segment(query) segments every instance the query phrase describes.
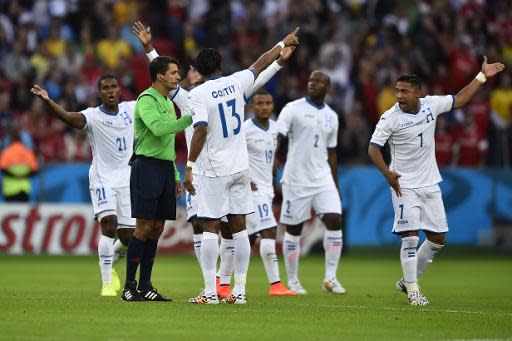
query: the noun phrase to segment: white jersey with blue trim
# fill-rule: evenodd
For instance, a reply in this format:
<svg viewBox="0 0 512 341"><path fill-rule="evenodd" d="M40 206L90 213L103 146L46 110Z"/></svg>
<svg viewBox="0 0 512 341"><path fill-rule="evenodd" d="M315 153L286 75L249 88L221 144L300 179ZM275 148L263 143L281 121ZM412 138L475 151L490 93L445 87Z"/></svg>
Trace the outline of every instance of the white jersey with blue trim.
<svg viewBox="0 0 512 341"><path fill-rule="evenodd" d="M193 126L207 125L207 134L202 157L202 167L206 176L213 177L232 175L248 169L248 159L245 132L243 125L245 116L246 92L254 83L254 73L247 69L225 77L221 77L210 79L193 89L189 93L190 104L193 110Z"/></svg>
<svg viewBox="0 0 512 341"><path fill-rule="evenodd" d="M435 135L436 119L438 115L453 110L454 96L449 95L445 96L428 96L420 99L420 107L417 113L410 113L402 111L397 103L382 115L371 138L370 144L382 147L389 140L391 155L391 162L389 169L394 171L401 175L399 180L401 188L419 188L433 185L442 181L437 165L435 154Z"/></svg>
<svg viewBox="0 0 512 341"><path fill-rule="evenodd" d="M267 194L273 197L274 193L273 182L273 167L277 143L277 136L279 132L278 126L275 121L269 120L269 126L265 128L261 126L252 118L244 122L249 162L249 175L252 182L256 183L258 191L262 193Z"/></svg>
<svg viewBox="0 0 512 341"><path fill-rule="evenodd" d="M335 148L337 144L338 127L339 123L337 113L324 103L320 107L306 98L302 98L287 104L282 110L278 117L279 133L288 137L288 153L281 182L291 185L305 187L322 187L328 185L335 185L328 159L328 148Z"/></svg>
<svg viewBox="0 0 512 341"><path fill-rule="evenodd" d="M86 117L86 124L83 128L87 133L92 151L93 158L89 173L89 180L90 188L116 188L130 186L130 173L131 169L128 163L132 155L134 142L134 114L136 101L118 103L118 113L110 113L104 110L103 106L88 108L80 112Z"/></svg>

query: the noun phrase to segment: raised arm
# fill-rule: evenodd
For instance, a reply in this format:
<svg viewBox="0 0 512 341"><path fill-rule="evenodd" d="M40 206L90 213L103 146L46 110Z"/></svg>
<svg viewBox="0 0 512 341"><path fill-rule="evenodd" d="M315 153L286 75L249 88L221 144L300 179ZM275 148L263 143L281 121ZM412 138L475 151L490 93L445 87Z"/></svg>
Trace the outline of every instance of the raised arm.
<svg viewBox="0 0 512 341"><path fill-rule="evenodd" d="M152 39L151 33L150 31L150 27L144 27L144 26L140 21L136 21L132 26L132 32L136 35L143 46L146 54L148 54L152 51L155 50L151 43ZM148 55L150 62L159 55L157 54L152 58Z"/></svg>
<svg viewBox="0 0 512 341"><path fill-rule="evenodd" d="M467 85L463 89L459 91L455 97L454 104L454 108L458 108L463 106L472 99L483 83L489 78L504 70L505 64L499 63L487 64L487 57L484 56L484 60L482 64L482 68L480 73Z"/></svg>
<svg viewBox="0 0 512 341"><path fill-rule="evenodd" d="M69 112L53 101L49 96L46 90L45 90L35 83L31 90L32 93L43 100L46 104L52 113L54 114L61 120L70 126L77 129L81 129L85 127L86 123L86 118L82 113L78 112Z"/></svg>
<svg viewBox="0 0 512 341"><path fill-rule="evenodd" d="M295 50L295 46L291 46L289 47L285 47L281 52L278 59L271 64L260 73L256 79L253 85L250 89L246 91L247 98L251 97L255 93L269 81L283 66L289 59Z"/></svg>
<svg viewBox="0 0 512 341"><path fill-rule="evenodd" d="M284 48L290 46L298 46L298 41L297 34L299 30L298 26L294 31L286 36L282 41L277 44L271 49L261 55L261 56L248 68L254 72L256 77L269 65L276 59Z"/></svg>

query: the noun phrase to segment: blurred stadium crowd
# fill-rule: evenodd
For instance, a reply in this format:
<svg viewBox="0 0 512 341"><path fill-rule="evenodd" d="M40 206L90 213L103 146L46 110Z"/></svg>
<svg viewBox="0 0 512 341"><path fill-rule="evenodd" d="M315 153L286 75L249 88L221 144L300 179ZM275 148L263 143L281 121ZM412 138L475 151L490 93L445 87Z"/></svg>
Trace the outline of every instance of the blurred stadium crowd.
<svg viewBox="0 0 512 341"><path fill-rule="evenodd" d="M276 115L287 102L304 96L309 73L315 69L325 70L331 77L333 86L327 100L340 116L339 159L342 164L366 164L368 141L379 116L395 103L393 82L402 73L417 73L425 79L425 94L454 94L478 74L484 53L490 62L501 61L509 67L504 74L489 82L468 106L438 120L437 148L439 164L475 167L489 166L510 167L512 92L511 78L512 60L512 2L503 0L400 1L388 0L124 0L48 0L18 1L0 0L0 138L5 148L7 132L13 124L21 128L24 142L35 150L42 162L88 161L91 157L88 142L83 134L69 129L47 113L42 102L31 95L30 86L35 82L47 89L51 97L72 112L98 105L96 81L104 73L114 73L122 83L123 100L132 100L149 85L146 57L137 39L131 32L131 24L138 19L151 26L154 45L159 53L176 56L182 61L184 72L201 47L215 47L222 51L226 73L246 67L266 48L281 38L294 26L301 26L301 44L291 62L266 86L276 100ZM178 162L187 159L183 138L178 144Z"/></svg>

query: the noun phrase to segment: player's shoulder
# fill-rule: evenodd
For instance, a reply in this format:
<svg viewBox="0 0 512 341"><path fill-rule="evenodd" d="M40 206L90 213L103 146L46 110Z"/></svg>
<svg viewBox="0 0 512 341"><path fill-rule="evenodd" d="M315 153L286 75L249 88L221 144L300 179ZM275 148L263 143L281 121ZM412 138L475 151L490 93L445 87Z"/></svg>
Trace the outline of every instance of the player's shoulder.
<svg viewBox="0 0 512 341"><path fill-rule="evenodd" d="M337 118L338 116L336 112L331 106L326 103L324 103L324 107L323 109L326 113L327 115L336 117Z"/></svg>
<svg viewBox="0 0 512 341"><path fill-rule="evenodd" d="M119 103L120 110L123 109L123 110L132 111L134 110L136 105L137 101L124 101Z"/></svg>
<svg viewBox="0 0 512 341"><path fill-rule="evenodd" d="M306 98L304 97L287 103L285 106L286 107L295 108L293 107L303 106L308 104Z"/></svg>
<svg viewBox="0 0 512 341"><path fill-rule="evenodd" d="M100 113L101 110L99 106L95 106L97 107L88 107L82 110L80 110L81 113L87 116L88 115L93 115L99 113Z"/></svg>
<svg viewBox="0 0 512 341"><path fill-rule="evenodd" d="M395 119L399 117L402 112L397 102L392 107L384 112L381 116L381 120L391 119Z"/></svg>

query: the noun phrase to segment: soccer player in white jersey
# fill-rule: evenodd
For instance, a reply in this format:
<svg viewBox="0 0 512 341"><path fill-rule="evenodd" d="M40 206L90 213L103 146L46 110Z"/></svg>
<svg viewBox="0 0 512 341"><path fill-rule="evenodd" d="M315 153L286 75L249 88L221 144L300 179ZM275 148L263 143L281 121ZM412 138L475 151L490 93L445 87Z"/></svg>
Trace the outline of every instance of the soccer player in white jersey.
<svg viewBox="0 0 512 341"><path fill-rule="evenodd" d="M227 216L234 243L234 273L235 283L232 295L223 301L232 304L246 304L245 286L250 254L250 246L247 231L245 227L245 215L254 212L248 173L248 160L244 126L244 106L246 102L247 92L253 85L256 77L277 58L285 46L294 46L298 44L297 29L274 47L265 53L249 68L226 77L221 77L221 65L222 59L217 50L205 49L200 52L196 60L196 68L206 81L192 90L189 95L193 111L194 129L184 181L185 189L193 195L198 195L198 218L202 219L203 237L201 244L201 263L205 285L204 290L199 296L191 299L189 303L206 304L217 304L218 300L215 289L215 271L219 250L217 236L220 226L220 218ZM197 194L193 184L192 168L204 146L205 149L201 161L204 173L201 179L201 187Z"/></svg>
<svg viewBox="0 0 512 341"><path fill-rule="evenodd" d="M300 252L300 239L303 223L311 217L312 208L326 226L323 243L325 251L325 274L322 286L323 290L337 294L344 294L346 291L338 280L336 275L342 249L342 208L338 183L336 150L338 130L338 115L323 101L330 86L330 77L319 71L313 71L308 79L307 96L287 104L278 116L279 132L279 141L283 136L288 136L288 151L282 181L283 201L281 211L280 221L286 228L283 244L283 252L288 278L288 287L301 296L307 293L299 281L298 272Z"/></svg>
<svg viewBox="0 0 512 341"><path fill-rule="evenodd" d="M135 221L131 216L130 193L129 189L130 169L128 163L133 151L134 129L133 125L135 101L119 102L121 92L117 79L111 75L103 75L98 82L98 88L102 103L99 107L89 108L80 112L68 112L49 98L48 93L38 85L34 85L31 92L45 101L52 113L71 127L86 130L93 154L93 158L89 172L89 180L91 197L95 218L100 222L101 232L98 248L101 276L103 284L101 292L101 296L116 296L120 288L120 282L113 266L117 261L125 255L128 243L134 231ZM114 241L117 229L118 240Z"/></svg>
<svg viewBox="0 0 512 341"><path fill-rule="evenodd" d="M275 244L277 225L272 208L272 202L274 195L273 178L275 162L275 155L279 130L276 122L270 119L274 109L274 103L271 94L264 90L260 90L252 97L251 104L254 111L254 118L245 121L244 125L246 136L249 161L249 173L251 188L253 192L254 208L255 212L247 216L247 229L251 243L255 242L258 234L261 238L259 251L270 283L269 296L296 296L296 293L285 287L281 282Z"/></svg>
<svg viewBox="0 0 512 341"><path fill-rule="evenodd" d="M500 63L488 64L485 56L481 72L455 96L428 96L421 98L421 79L415 75L404 75L398 78L395 87L397 103L383 114L373 134L368 151L370 157L389 183L395 215L393 228L393 232L400 235L402 241L400 255L403 277L396 284L397 289L407 294L409 305L425 305L429 303L427 299L419 290L418 279L432 262L434 257L443 247L448 226L440 189L438 183L442 180L435 160L435 141L434 136L437 116L465 105L475 94L486 80L504 69L504 65ZM388 169L383 159L380 149L389 141L392 161ZM418 249L419 230L423 230L427 238Z"/></svg>
<svg viewBox="0 0 512 341"><path fill-rule="evenodd" d="M223 299L229 297L231 293L230 283L233 266L234 242L231 233L227 224L227 217L222 217L221 231L220 256L221 260L218 272L216 278L216 288L219 299ZM188 84L194 86L202 83L201 77L195 69L191 68L188 73L186 78L176 90L171 91L169 95L171 99L178 107L182 113L191 111L187 88ZM187 191L186 198L187 221L191 223L193 228L193 241L195 254L201 267L200 253L203 230L200 219L197 219L197 196L193 196ZM294 47L286 47L281 53L278 59L259 74L252 87L247 90L246 97L250 97L278 72L293 53ZM154 48L151 43L152 38L150 28L145 27L139 20L132 25L132 31L138 38L144 47L147 56L150 62L159 55ZM200 183L202 171L201 166L201 152L192 170L194 176L193 185L197 192L200 188ZM185 129L185 136L187 147L189 151L194 128L191 126ZM276 282L273 292L277 292L278 286Z"/></svg>

